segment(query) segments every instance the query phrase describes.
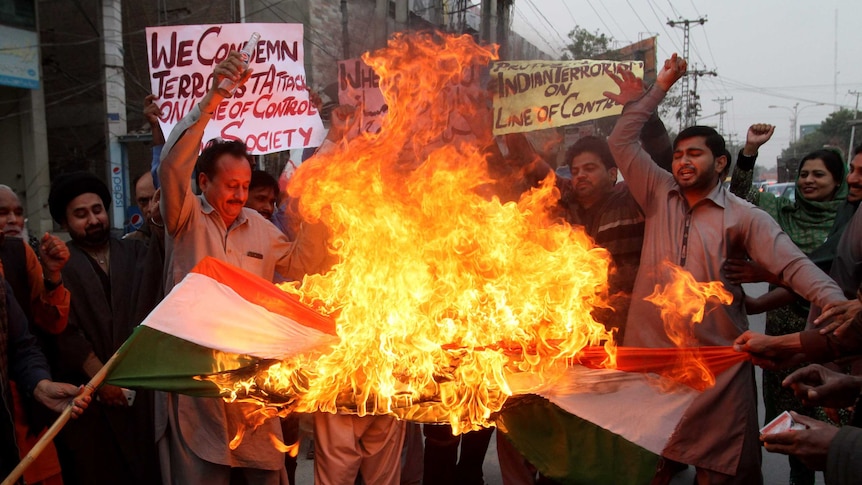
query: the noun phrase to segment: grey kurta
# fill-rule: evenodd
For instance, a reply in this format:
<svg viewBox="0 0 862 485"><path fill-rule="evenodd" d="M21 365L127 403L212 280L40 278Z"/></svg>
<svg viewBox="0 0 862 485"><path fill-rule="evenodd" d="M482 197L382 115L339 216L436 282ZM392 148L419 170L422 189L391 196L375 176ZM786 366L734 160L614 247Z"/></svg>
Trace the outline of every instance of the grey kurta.
<svg viewBox="0 0 862 485"><path fill-rule="evenodd" d="M156 302L143 300L160 284L158 274L144 270L146 246L139 241L125 241L110 239L110 258L109 295L105 293L101 280L89 257L73 243L69 243L70 257L62 272L64 282L71 294L70 313L67 329L47 344L52 360L52 370L55 380L84 385L89 379L81 366L92 351L104 364L124 342ZM158 463L154 437L152 392L138 390L133 407L108 407L94 399L87 410L79 419L70 421L60 434L57 442L65 482L70 483L109 484L121 483L159 484Z"/></svg>
<svg viewBox="0 0 862 485"><path fill-rule="evenodd" d="M734 295L732 304L724 306L712 302L707 305L704 321L693 329L699 345L728 346L748 327L742 287L729 282L721 269L727 258L742 258L747 255L784 280L800 295L819 304L844 300L842 291L830 278L807 259L769 215L730 193L718 184L706 198L689 207L672 175L657 167L639 144L638 135L644 123L666 94L654 85L641 99L627 105L609 140L611 151L636 200L646 214L646 227L640 268L635 284L624 346L667 347L674 345L667 336L657 307L643 299L669 280L667 274L660 269L665 261L682 266L699 282L720 281ZM738 469L745 439L757 441L756 395L751 364L743 362L720 375L715 386L701 395L687 413L664 453L668 458L729 475L754 472ZM749 467L757 466L746 456ZM686 232L687 218L690 225Z"/></svg>

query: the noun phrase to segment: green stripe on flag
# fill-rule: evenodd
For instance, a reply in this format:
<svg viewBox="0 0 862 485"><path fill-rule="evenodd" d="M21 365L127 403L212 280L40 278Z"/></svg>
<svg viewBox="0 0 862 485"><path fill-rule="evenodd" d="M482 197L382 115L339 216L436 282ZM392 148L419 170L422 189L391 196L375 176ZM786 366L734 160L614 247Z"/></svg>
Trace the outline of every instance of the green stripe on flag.
<svg viewBox="0 0 862 485"><path fill-rule="evenodd" d="M659 456L607 430L567 412L541 397L530 395L514 400L505 407L496 419L498 427L514 445L516 449L545 476L564 484L592 485L597 484L649 484L655 474Z"/></svg>
<svg viewBox="0 0 862 485"><path fill-rule="evenodd" d="M219 388L211 382L195 379L196 376L210 375L218 371L236 370L253 364L259 360L253 357L225 353L201 346L146 326L138 326L130 337L119 350L120 356L114 368L109 374L106 382L119 387L153 389L203 397L219 397Z"/></svg>

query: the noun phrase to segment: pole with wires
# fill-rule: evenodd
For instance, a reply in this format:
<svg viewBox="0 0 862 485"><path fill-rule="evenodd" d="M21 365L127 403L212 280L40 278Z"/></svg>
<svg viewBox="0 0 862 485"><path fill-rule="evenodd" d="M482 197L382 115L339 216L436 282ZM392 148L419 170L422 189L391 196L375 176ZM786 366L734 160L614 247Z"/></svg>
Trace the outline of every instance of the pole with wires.
<svg viewBox="0 0 862 485"><path fill-rule="evenodd" d="M680 118L680 132L683 127L694 125L696 118L696 111L692 109L693 97L689 87L689 74L686 74L682 79L681 89L682 93L682 112ZM684 35L682 56L686 61L690 61L690 28L691 24L703 25L707 20L704 16L693 20L689 19L670 20L666 23L671 27L679 27L683 29Z"/></svg>

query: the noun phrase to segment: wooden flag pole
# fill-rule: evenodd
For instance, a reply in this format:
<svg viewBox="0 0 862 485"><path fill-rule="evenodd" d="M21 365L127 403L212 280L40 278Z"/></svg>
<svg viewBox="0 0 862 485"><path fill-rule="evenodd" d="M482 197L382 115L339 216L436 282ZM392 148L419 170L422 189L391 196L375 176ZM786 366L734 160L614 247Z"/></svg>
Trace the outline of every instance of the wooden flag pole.
<svg viewBox="0 0 862 485"><path fill-rule="evenodd" d="M100 386L110 370L113 368L120 354L119 349L102 367L83 388L81 392L70 402L51 426L37 442L11 473L4 479L1 485L14 485L24 472L35 460L71 418L73 405L75 400L89 396Z"/></svg>

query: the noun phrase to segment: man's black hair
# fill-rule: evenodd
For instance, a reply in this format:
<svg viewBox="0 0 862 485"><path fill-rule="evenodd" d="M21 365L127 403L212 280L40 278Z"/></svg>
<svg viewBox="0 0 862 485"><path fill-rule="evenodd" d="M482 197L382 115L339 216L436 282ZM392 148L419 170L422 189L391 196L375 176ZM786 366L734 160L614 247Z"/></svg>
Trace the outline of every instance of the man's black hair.
<svg viewBox="0 0 862 485"><path fill-rule="evenodd" d="M275 178L267 172L260 170L253 170L252 172L250 184L248 190L251 191L258 188L263 187L272 189L275 196L278 197L279 193L279 187Z"/></svg>
<svg viewBox="0 0 862 485"><path fill-rule="evenodd" d="M233 140L211 139L206 145L204 149L199 156L196 165L196 169L198 173L204 173L210 181L216 176L216 163L223 155L227 154L239 158L244 158L248 161L251 168L254 166L252 156L248 154L247 147L244 142L237 140Z"/></svg>
<svg viewBox="0 0 862 485"><path fill-rule="evenodd" d="M599 157L606 169L616 168L617 166L609 148L607 141L601 138L594 136L587 136L580 139L567 150L565 158L566 163L570 168L573 158L584 153L591 153Z"/></svg>
<svg viewBox="0 0 862 485"><path fill-rule="evenodd" d="M704 137L706 146L709 148L714 158L717 158L723 155L727 157L729 153L726 148L725 140L714 128L700 125L696 125L687 128L681 131L674 140L673 145L674 151L681 141L696 137ZM731 163L728 157L728 165Z"/></svg>

